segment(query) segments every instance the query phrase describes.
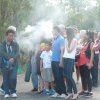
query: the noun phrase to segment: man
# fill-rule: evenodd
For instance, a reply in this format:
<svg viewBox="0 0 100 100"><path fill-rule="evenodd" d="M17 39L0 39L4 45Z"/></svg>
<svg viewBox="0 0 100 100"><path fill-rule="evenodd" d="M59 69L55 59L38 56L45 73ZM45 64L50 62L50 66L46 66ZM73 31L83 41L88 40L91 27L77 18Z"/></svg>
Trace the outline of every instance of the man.
<svg viewBox="0 0 100 100"><path fill-rule="evenodd" d="M16 91L17 75L18 64L19 54L19 47L18 45L14 40L16 32L15 33L15 28L11 26L11 27L8 28L5 35L6 39L6 40L3 41L0 46L0 54L2 58L2 65L3 81L3 87L5 92L5 96L3 97L8 98L9 98L11 94L11 97L15 97L13 98L17 97Z"/></svg>
<svg viewBox="0 0 100 100"><path fill-rule="evenodd" d="M58 26L60 30L61 35L65 38L66 38L66 29L65 25L62 24L58 25Z"/></svg>
<svg viewBox="0 0 100 100"><path fill-rule="evenodd" d="M0 95L4 95L5 94L4 90L3 81L0 89ZM9 30L7 29L12 29L15 33L16 31L16 27L12 26L10 26L6 29ZM3 65L2 67L2 57L0 55L0 69L2 69ZM2 71L3 70L1 70L1 71Z"/></svg>
<svg viewBox="0 0 100 100"><path fill-rule="evenodd" d="M56 97L60 96L61 97L65 97L66 96L65 93L66 95L66 90L64 82L63 73L62 75L63 71L63 67L62 69L63 65L62 58L63 54L63 50L64 42L65 42L63 36L60 34L61 32L59 28L60 27L55 26L53 29L53 34L54 38L52 46L52 68L54 77L55 85L55 89L56 93L53 95L52 96L52 97Z"/></svg>

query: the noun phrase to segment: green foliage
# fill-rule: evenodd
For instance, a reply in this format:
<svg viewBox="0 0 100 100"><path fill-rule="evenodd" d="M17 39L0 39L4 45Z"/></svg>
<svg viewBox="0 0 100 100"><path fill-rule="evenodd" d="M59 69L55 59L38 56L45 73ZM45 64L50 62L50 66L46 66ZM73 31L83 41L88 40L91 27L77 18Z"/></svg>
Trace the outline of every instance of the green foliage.
<svg viewBox="0 0 100 100"><path fill-rule="evenodd" d="M13 25L17 27L19 30L23 28L23 25L24 27L27 23L28 16L30 12L31 8L30 3L29 1L31 0L0 0L0 37L1 39L4 35L4 33L6 29L9 25Z"/></svg>
<svg viewBox="0 0 100 100"><path fill-rule="evenodd" d="M90 4L91 0L57 0L60 1L56 7L51 5L50 0L0 0L0 41L3 38L4 34L4 33L6 29L9 25L13 25L16 26L19 31L23 29L29 24L34 24L38 21L42 19L51 19L55 20L56 23L66 23L66 25L76 25L80 28L78 29L95 29L99 30L100 22L100 0L95 0L93 1L97 1L97 5L91 8Z"/></svg>

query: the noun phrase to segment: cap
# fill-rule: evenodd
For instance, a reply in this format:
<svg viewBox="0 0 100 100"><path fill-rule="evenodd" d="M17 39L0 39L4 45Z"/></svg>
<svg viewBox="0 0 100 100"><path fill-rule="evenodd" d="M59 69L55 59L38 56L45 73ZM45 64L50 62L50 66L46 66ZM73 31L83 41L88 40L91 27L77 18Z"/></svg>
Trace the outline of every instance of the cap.
<svg viewBox="0 0 100 100"><path fill-rule="evenodd" d="M14 26L10 26L6 29L9 30L14 30L12 31L16 32L16 27Z"/></svg>

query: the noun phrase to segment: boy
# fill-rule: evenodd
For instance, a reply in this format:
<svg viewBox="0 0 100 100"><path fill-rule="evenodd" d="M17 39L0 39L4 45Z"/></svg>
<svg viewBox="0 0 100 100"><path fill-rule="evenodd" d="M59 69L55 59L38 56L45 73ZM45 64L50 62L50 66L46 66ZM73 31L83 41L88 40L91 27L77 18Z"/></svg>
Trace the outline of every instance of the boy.
<svg viewBox="0 0 100 100"><path fill-rule="evenodd" d="M46 43L45 51L42 52L40 56L41 59L40 64L41 72L44 83L44 86L45 90L44 90L46 94L49 94L50 93L49 88L50 85L52 91L53 89L53 83L52 85L53 81L53 77L51 65L52 52L51 49L51 43L47 42L49 43Z"/></svg>
<svg viewBox="0 0 100 100"><path fill-rule="evenodd" d="M17 43L17 42L14 41L16 33L15 30L8 28L5 35L6 35L5 38L6 36L6 40L3 41L0 46L0 55L2 58L2 64L3 68L2 66L3 80L3 85L5 93L5 97L4 95L5 98L9 98L11 94L11 97L16 98L17 96L16 92L17 78L18 61L19 57L19 47Z"/></svg>

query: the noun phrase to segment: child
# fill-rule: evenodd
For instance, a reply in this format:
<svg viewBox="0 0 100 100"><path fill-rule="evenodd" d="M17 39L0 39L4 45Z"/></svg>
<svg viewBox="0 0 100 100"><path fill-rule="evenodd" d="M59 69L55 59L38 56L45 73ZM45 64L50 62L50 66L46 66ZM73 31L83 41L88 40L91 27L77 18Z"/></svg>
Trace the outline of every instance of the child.
<svg viewBox="0 0 100 100"><path fill-rule="evenodd" d="M49 84L51 88L52 91L53 89L53 76L51 66L51 60L52 54L51 47L51 43L47 43L46 45L45 52L44 50L40 56L41 59L40 64L41 72L44 83L44 91L47 95L48 94L50 93L49 88Z"/></svg>

